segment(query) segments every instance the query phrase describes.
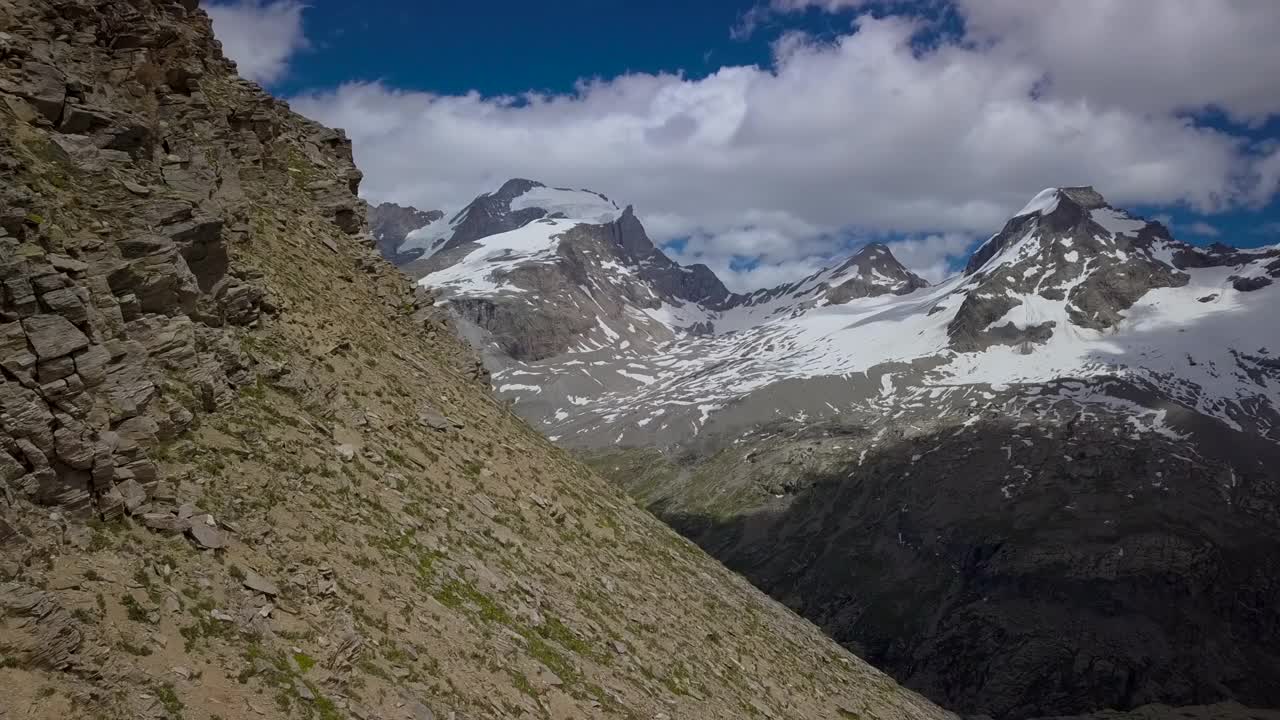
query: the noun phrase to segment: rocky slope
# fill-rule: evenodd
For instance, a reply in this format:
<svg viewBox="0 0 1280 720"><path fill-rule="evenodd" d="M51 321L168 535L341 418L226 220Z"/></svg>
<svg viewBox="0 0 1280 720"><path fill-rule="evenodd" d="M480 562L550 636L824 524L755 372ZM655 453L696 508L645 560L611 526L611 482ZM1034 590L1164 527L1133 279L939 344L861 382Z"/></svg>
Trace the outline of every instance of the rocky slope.
<svg viewBox="0 0 1280 720"><path fill-rule="evenodd" d="M955 709L1008 719L1164 704L1188 706L1230 699L1261 706L1280 706L1280 587L1272 581L1280 539L1280 327L1268 320L1280 271L1280 247L1247 250L1180 243L1162 226L1112 207L1092 188L1053 188L1041 193L975 252L962 274L928 288L876 245L803 281L711 303L665 301L672 341L643 345L617 338L533 357L490 357L498 390L557 442L578 450L662 517L756 583L916 689ZM454 265L423 278L475 282L486 268ZM504 237L484 238L490 256L502 256ZM476 283L472 295L487 299L506 291ZM626 265L613 271L634 282L638 269ZM541 299L530 296L524 306L541 313Z"/></svg>
<svg viewBox="0 0 1280 720"><path fill-rule="evenodd" d="M0 716L32 718L606 718L944 718L948 715L870 667L677 536L534 432L489 395L484 373L425 294L379 257L356 192L360 179L343 134L310 123L234 73L193 0L20 0L0 3L0 514Z"/></svg>

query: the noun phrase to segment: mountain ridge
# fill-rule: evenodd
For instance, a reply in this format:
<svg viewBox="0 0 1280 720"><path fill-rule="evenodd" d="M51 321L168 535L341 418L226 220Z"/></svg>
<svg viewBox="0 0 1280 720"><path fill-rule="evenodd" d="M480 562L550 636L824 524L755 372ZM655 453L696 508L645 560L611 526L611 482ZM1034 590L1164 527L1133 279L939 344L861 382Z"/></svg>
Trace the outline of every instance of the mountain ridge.
<svg viewBox="0 0 1280 720"><path fill-rule="evenodd" d="M972 275L1026 224L1034 222L1056 232L1068 232L1072 222L1087 222L1107 233L1111 232L1091 216L1097 213L1103 223L1122 228L1131 218L1107 204L1105 198L1090 186L1047 188L1012 217L1005 228L973 251L961 274ZM840 267L854 261L857 255L878 246L889 252L890 265L899 265L888 247L880 243L868 243L844 256L835 258L823 269L803 279L746 292L729 292L705 265L697 264L684 268L699 277L695 284L706 292L704 296L676 295L682 300L705 304L710 310L719 311L765 303L786 295L798 295L828 274L839 275ZM1173 240L1167 229L1157 222L1148 222L1139 243L1161 245L1163 252L1173 253L1177 259L1166 264L1171 268L1220 266L1246 263L1258 258L1247 256L1268 252L1268 247L1244 252L1218 242L1206 249ZM513 178L495 192L484 194L453 217L455 221L465 220L469 210L479 203L497 200L508 203L533 188L548 188L541 182ZM469 226L460 237L435 230L443 245L455 247L495 233ZM880 294L884 290L875 287L856 291L851 285L843 290L827 288L826 299L836 305L857 297ZM527 213L504 221L503 228L527 224L530 218L553 217L572 218L531 205L521 210ZM1276 268L1237 278L1240 290L1259 289L1271 282ZM410 263L406 269L414 276L423 276L453 263L446 258L432 263ZM664 265L670 265L669 260L644 234L642 226L624 236L644 238L644 254L652 256L657 253ZM894 269L908 284L903 292L924 287L928 284L904 269ZM1096 324L1101 328L1115 322L1116 309L1107 307ZM551 188L558 191L585 193L602 198L616 210L617 206L605 196L593 191ZM627 206L622 215L639 223L632 206ZM968 345L976 347L992 338L980 338L968 340ZM1175 282L1176 278L1151 278L1152 282ZM429 230L438 223L432 223L418 230ZM1084 312L1094 312L1102 309L1089 307ZM965 334L962 322L956 331ZM1005 342L1019 342L1015 336ZM623 217L605 218L619 221Z"/></svg>
<svg viewBox="0 0 1280 720"><path fill-rule="evenodd" d="M873 312L858 327L881 328L889 317L914 323L918 349L904 355L891 348L885 359L929 364L931 376L975 375L969 356L1007 346L1027 356L1039 351L1058 358L1046 371L1008 358L999 362L1019 366L1024 378L1053 377L1062 363L1102 367L1108 360L1089 353L1136 305L1145 313L1158 311L1138 301L1155 291L1185 289L1193 271L1234 269L1225 277L1236 299L1267 287L1280 271L1280 250L1265 247L1250 251L1200 248L1173 240L1164 226L1132 218L1108 205L1091 187L1046 190L975 252L965 271L933 287L903 269L883 246L869 245L847 259L801 280L700 305L674 293L658 294L635 262L613 270L634 282L628 292L611 294L611 314L568 312L567 326L556 351L591 354L611 344L645 349L627 354L635 372L623 368L613 379L591 378L598 390L651 393L651 383L627 380L627 376L659 377L682 361L651 352L678 340L701 337L730 354L753 341L729 336L744 330L790 339L784 347L809 355L853 332L823 330L844 313L836 308L855 300ZM518 333L521 313L539 311L549 305L536 296L515 298L506 301L506 334ZM561 287L616 285L618 275L595 278L581 267L558 273ZM566 219L549 234L540 273L558 261L555 236L570 225L587 235L586 225ZM834 345L823 360L815 356L805 373L845 371L850 359L838 357ZM885 266L860 268L858 282L840 277L853 263L884 251ZM468 303L486 305L506 291L483 286ZM509 353L490 352L492 366L502 379ZM1222 296L1206 278L1203 294L1179 302ZM514 359L540 361L557 355L550 349ZM486 263L462 275L470 282L491 268ZM459 304L446 282L441 287L445 304ZM781 327L776 320L813 318L797 327ZM758 375L783 379L791 375L761 367ZM565 307L583 307L596 301L590 293ZM545 399L512 392L513 399L543 404ZM478 311L469 318L481 326L493 320ZM519 368L524 378L539 377L537 367ZM534 389L539 383L523 381L501 384ZM554 372L560 386L576 385ZM865 285L870 272L880 275L874 284ZM705 357L720 357L721 350L703 351ZM855 360L854 368L865 371L868 363ZM564 405L546 410L552 414L570 409ZM988 382L1002 382L997 371ZM440 274L424 279L430 285Z"/></svg>
<svg viewBox="0 0 1280 720"><path fill-rule="evenodd" d="M431 277L429 283L441 290L443 301L460 310L483 348L495 344L501 352L488 354L495 368L501 366L500 355L535 361L575 347L582 350L622 336L624 341L650 347L685 334L711 334L743 324L733 316L736 309L749 318L768 313L784 313L815 302L841 304L855 298L906 292L929 284L900 265L884 244L868 244L804 279L746 293L730 292L707 266L676 264L649 239L632 205L621 210L604 195L591 191L551 188L537 181L512 179L493 192L481 195L445 223L438 219L406 235L428 246L421 256L401 264L412 277ZM529 321L524 339L507 314L531 312L512 308L514 294L534 288L559 292L584 282L601 287L616 284L606 271L597 277L583 266L579 250L590 244L590 253L611 257L631 279L611 295L607 318L541 318ZM536 199L524 200L536 191L563 194L552 211L538 205ZM548 265L562 265L557 289L548 286ZM558 304L581 307L594 299L562 297ZM642 329L623 331L609 323L633 326L638 320ZM573 241L559 241L571 229ZM489 245L507 255L482 250ZM573 194L588 198L571 204ZM548 334L558 339L549 344L543 341ZM502 248L504 244L520 246L520 250ZM481 339L496 332L500 339ZM515 200L524 204L512 211ZM379 209L372 209L377 223Z"/></svg>
<svg viewBox="0 0 1280 720"><path fill-rule="evenodd" d="M428 256L474 241L478 236L497 235L541 218L570 217L562 211L553 212L532 204L520 210L532 212L509 217L511 211L502 207L535 187L570 193L585 193L596 196L618 208L606 195L592 191L548 186L538 181L516 178L505 182L498 190L480 195L471 203L453 215L447 228L435 227L445 214L440 210L422 211L389 203L371 207L371 219L377 225L379 212L397 213L406 210L429 216L422 225L400 234L400 244L407 236L416 234L421 238L427 238L434 248L422 250ZM776 294L784 288L796 286L804 282L807 278L792 282L785 282L773 287L732 293L726 289L703 298L690 298L695 301L724 296L734 298L718 301L711 299L711 305L728 306L750 302L751 297ZM636 248L623 250L640 253L633 260L637 261L660 254L665 265L670 259L649 240L641 225L638 230L625 233L625 237L645 238ZM831 272L838 274L865 250L877 247L892 254L889 248L882 243L873 242L849 252L846 256L833 258L830 265L815 274ZM411 275L422 276L441 269L439 264L413 264L411 258L398 261ZM485 225L485 221L473 221L474 226L459 230L457 225L468 221L469 214L477 208L481 208L479 214L492 220L494 214L502 217L498 225ZM627 205L619 216L608 218L611 222L626 217L639 224L633 205ZM711 271L705 264L695 263L682 268L700 275ZM924 283L918 276L913 282ZM713 283L722 285L717 277ZM897 265L896 258L890 258Z"/></svg>

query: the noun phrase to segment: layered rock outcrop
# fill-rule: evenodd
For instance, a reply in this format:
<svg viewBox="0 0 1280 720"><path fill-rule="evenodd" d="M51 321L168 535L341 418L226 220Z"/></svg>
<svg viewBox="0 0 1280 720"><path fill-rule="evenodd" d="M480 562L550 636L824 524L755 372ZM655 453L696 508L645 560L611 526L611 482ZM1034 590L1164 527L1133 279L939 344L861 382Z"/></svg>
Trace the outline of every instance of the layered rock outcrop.
<svg viewBox="0 0 1280 720"><path fill-rule="evenodd" d="M172 439L255 377L255 361L240 350L235 328L250 327L277 310L255 271L236 262L237 249L255 241L255 200L241 189L272 168L286 167L325 217L347 234L364 234L365 205L355 195L360 179L345 136L299 117L257 87L234 77L193 2L24 3L0 6L0 380L0 473L8 490L73 512L111 517L126 510L121 484L132 481L152 489L158 475L147 451Z"/></svg>

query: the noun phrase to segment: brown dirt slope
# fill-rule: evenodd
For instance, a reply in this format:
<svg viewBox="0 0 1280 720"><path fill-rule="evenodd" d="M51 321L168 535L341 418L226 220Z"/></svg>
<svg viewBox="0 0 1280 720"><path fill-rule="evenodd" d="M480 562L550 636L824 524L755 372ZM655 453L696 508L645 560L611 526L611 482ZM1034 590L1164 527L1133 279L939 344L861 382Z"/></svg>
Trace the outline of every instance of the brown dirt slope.
<svg viewBox="0 0 1280 720"><path fill-rule="evenodd" d="M597 718L941 718L949 716L862 662L675 534L495 403L473 358L419 293L372 249L348 144L341 135L312 124L234 75L193 0L0 0L0 489L0 718Z"/></svg>

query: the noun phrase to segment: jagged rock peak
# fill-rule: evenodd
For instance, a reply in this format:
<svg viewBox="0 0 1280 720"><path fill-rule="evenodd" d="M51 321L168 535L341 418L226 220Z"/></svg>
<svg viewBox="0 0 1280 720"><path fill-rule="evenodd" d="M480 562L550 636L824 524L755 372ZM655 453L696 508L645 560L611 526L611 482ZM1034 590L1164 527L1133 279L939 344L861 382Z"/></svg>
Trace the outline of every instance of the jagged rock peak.
<svg viewBox="0 0 1280 720"><path fill-rule="evenodd" d="M967 351L983 349L993 343L1021 345L1026 353L1069 325L1100 331L1120 323L1126 310L1151 289L1184 286L1189 279L1180 269L1191 262L1205 262L1193 247L1171 239L1166 228L1113 207L1092 187L1069 187L1044 189L973 254L964 273L974 279L959 291L966 299L948 328L954 350Z"/></svg>
<svg viewBox="0 0 1280 720"><path fill-rule="evenodd" d="M974 274L1007 249L1015 245L1029 233L1036 232L1041 239L1073 237L1081 241L1077 250L1088 253L1099 244L1092 240L1096 236L1111 237L1122 233L1135 238L1139 232L1169 238L1167 230L1163 226L1130 215L1109 205L1103 196L1091 186L1046 188L1038 193L1020 210L1009 219L1003 228L975 251L965 268L965 275Z"/></svg>
<svg viewBox="0 0 1280 720"><path fill-rule="evenodd" d="M833 273L832 278L837 278L855 269L860 273L866 273L876 268L906 268L896 258L889 247L882 243L874 242L863 246L837 267Z"/></svg>
<svg viewBox="0 0 1280 720"><path fill-rule="evenodd" d="M410 205L403 205L393 202L384 202L370 208L376 210L389 213L397 213L438 216L444 214L438 210L422 210Z"/></svg>
<svg viewBox="0 0 1280 720"><path fill-rule="evenodd" d="M900 263L886 244L875 242L862 247L833 271L829 279L832 288L824 295L831 304L841 304L857 298L892 294L901 295L929 286L928 282L913 273Z"/></svg>

